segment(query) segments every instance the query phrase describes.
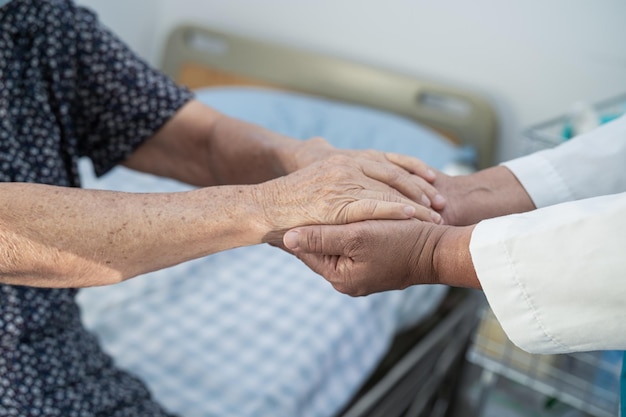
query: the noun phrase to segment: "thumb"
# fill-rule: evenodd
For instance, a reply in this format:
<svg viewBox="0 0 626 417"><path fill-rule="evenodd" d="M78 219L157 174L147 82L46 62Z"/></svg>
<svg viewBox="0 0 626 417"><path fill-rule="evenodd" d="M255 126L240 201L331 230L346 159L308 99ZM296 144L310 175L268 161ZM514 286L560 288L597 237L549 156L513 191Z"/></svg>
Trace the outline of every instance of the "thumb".
<svg viewBox="0 0 626 417"><path fill-rule="evenodd" d="M286 248L294 252L303 253L314 253L328 255L343 255L343 249L342 238L343 234L342 231L346 226L333 226L320 225L316 226L311 226L301 227L288 231L283 237L283 242Z"/></svg>
<svg viewBox="0 0 626 417"><path fill-rule="evenodd" d="M299 249L299 237L300 231L296 229L288 231L284 234L283 239L283 243L286 248L293 251Z"/></svg>

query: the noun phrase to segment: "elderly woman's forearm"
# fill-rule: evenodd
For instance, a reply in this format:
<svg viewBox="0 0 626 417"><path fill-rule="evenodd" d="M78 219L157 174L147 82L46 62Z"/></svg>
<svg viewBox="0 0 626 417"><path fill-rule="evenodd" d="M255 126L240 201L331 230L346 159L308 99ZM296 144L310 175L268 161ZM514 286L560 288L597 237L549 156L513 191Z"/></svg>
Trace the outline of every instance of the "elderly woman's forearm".
<svg viewBox="0 0 626 417"><path fill-rule="evenodd" d="M260 126L230 117L193 99L180 109L156 134L140 146L123 164L136 170L179 180L189 184L205 187L215 185L260 183L286 174L297 168L290 165L294 160L293 155L304 145L303 141L293 139L268 130Z"/></svg>
<svg viewBox="0 0 626 417"><path fill-rule="evenodd" d="M49 287L76 287L102 285L119 282L134 276L232 247L260 242L264 231L253 224L253 205L236 203L248 192L240 187L205 189L185 193L141 194L76 189L32 184L7 183L0 185L0 281L4 283Z"/></svg>
<svg viewBox="0 0 626 417"><path fill-rule="evenodd" d="M282 236L281 230L308 224L340 224L375 218L388 219L429 218L430 210L409 200L364 174L361 166L343 155L315 163L290 175L255 185L218 186L177 193L130 193L90 190L25 183L0 183L0 283L53 287L71 287L111 284L144 273L227 249L271 241L272 236Z"/></svg>

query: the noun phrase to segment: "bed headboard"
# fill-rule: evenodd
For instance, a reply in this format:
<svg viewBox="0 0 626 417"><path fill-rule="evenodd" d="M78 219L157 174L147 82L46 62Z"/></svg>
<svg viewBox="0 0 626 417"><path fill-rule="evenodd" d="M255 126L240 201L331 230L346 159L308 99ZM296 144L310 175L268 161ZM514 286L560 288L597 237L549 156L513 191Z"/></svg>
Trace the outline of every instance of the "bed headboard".
<svg viewBox="0 0 626 417"><path fill-rule="evenodd" d="M496 118L493 110L486 100L474 93L342 59L191 25L184 25L175 29L168 38L162 66L163 71L178 82L194 89L208 86L229 85L257 86L286 89L389 111L415 120L436 130L456 143L472 145L478 151L479 169L493 165L496 136Z"/></svg>

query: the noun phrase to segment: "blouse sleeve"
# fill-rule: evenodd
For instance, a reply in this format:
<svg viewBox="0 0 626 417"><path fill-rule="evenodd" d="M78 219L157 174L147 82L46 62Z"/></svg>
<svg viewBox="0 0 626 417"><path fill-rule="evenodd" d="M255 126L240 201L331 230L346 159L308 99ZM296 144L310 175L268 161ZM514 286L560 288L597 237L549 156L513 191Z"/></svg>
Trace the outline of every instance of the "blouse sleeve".
<svg viewBox="0 0 626 417"><path fill-rule="evenodd" d="M75 93L73 105L74 126L79 142L80 155L91 157L97 175L101 175L114 166L125 159L144 141L155 133L193 95L186 89L178 86L166 76L151 67L136 55L109 31L100 24L93 13L80 7L73 7L73 28L71 32L76 34L75 77Z"/></svg>

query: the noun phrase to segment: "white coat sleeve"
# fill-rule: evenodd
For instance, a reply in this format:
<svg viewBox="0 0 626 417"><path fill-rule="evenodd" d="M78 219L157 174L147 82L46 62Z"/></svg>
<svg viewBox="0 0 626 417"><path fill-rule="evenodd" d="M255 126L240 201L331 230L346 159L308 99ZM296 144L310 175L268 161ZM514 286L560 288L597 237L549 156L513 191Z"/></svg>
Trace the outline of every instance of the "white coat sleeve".
<svg viewBox="0 0 626 417"><path fill-rule="evenodd" d="M539 209L532 212L482 221L476 227L471 237L470 251L478 277L491 307L510 339L524 350L537 353L555 353L604 349L626 349L626 115L617 120L555 148L511 161L504 164L516 175Z"/></svg>
<svg viewBox="0 0 626 417"><path fill-rule="evenodd" d="M476 226L470 244L470 251L478 277L489 303L510 339L524 350L536 353L557 353L606 349L626 349L626 192L557 205L527 213L486 220Z"/></svg>
<svg viewBox="0 0 626 417"><path fill-rule="evenodd" d="M622 192L626 192L626 115L587 133L576 137L557 147L506 162L502 164L512 171L527 191L537 208L545 207L563 202Z"/></svg>

